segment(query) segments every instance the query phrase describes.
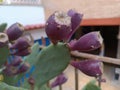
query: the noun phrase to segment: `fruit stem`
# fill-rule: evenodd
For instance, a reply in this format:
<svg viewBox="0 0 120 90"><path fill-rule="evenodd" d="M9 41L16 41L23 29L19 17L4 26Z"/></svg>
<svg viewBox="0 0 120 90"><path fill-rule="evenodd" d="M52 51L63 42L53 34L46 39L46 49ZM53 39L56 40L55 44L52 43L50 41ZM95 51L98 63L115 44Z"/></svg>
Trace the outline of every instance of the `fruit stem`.
<svg viewBox="0 0 120 90"><path fill-rule="evenodd" d="M78 85L79 87L78 82L79 84L78 77L78 71L75 67L75 90L79 90L78 87L79 89Z"/></svg>
<svg viewBox="0 0 120 90"><path fill-rule="evenodd" d="M59 90L62 90L62 85L59 85Z"/></svg>
<svg viewBox="0 0 120 90"><path fill-rule="evenodd" d="M30 90L34 90L34 85L30 85Z"/></svg>
<svg viewBox="0 0 120 90"><path fill-rule="evenodd" d="M101 89L101 82L102 76L99 76L98 79L98 85Z"/></svg>

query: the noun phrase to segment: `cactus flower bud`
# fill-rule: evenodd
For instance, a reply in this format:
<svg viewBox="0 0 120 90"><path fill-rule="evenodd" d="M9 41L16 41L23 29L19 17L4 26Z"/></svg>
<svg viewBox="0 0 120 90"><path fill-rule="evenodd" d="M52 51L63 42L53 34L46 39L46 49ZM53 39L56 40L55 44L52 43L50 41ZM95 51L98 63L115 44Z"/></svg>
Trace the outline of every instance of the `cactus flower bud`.
<svg viewBox="0 0 120 90"><path fill-rule="evenodd" d="M72 61L71 64L73 66L81 71L85 74L89 76L96 77L101 76L103 72L103 63L97 60L85 60L81 61Z"/></svg>
<svg viewBox="0 0 120 90"><path fill-rule="evenodd" d="M23 73L27 71L30 67L30 64L26 62L27 63L23 63L19 68L17 72L18 73Z"/></svg>
<svg viewBox="0 0 120 90"><path fill-rule="evenodd" d="M50 86L52 87L52 88L63 84L68 80L66 76L64 75L66 74L61 73L63 74L61 74L58 76L57 77L53 83L52 82Z"/></svg>
<svg viewBox="0 0 120 90"><path fill-rule="evenodd" d="M47 21L45 26L45 30L47 35L51 40L54 44L61 40L65 40L67 35L72 31L71 24L71 17L67 15L68 14L61 11L57 11L49 17Z"/></svg>
<svg viewBox="0 0 120 90"><path fill-rule="evenodd" d="M2 47L8 44L8 36L4 33L0 33L0 47Z"/></svg>
<svg viewBox="0 0 120 90"><path fill-rule="evenodd" d="M21 38L18 38L14 44L10 47L10 49L14 49L21 50L25 49L31 46L30 44L30 40L29 42L28 38L24 37L19 37Z"/></svg>
<svg viewBox="0 0 120 90"><path fill-rule="evenodd" d="M86 34L79 38L81 39L77 40L74 40L70 42L68 46L69 46L71 50L85 51L89 51L99 49L97 48L101 47L103 40L101 35L99 34L101 33L94 31L96 32L91 32L87 34Z"/></svg>
<svg viewBox="0 0 120 90"><path fill-rule="evenodd" d="M21 24L17 23L15 23L9 27L6 31L6 35L7 34L10 41L12 41L17 39L21 36L22 36L24 29L24 28Z"/></svg>
<svg viewBox="0 0 120 90"><path fill-rule="evenodd" d="M31 52L31 48L25 48L27 49L19 50L14 51L16 52L11 52L12 55L21 56L26 56L30 54Z"/></svg>
<svg viewBox="0 0 120 90"><path fill-rule="evenodd" d="M67 38L68 38L68 41L71 37L75 32L80 25L80 24L82 20L83 14L81 14L77 12L73 9L71 9L67 12L68 16L72 17L71 18L72 28L72 32L70 32L70 33Z"/></svg>

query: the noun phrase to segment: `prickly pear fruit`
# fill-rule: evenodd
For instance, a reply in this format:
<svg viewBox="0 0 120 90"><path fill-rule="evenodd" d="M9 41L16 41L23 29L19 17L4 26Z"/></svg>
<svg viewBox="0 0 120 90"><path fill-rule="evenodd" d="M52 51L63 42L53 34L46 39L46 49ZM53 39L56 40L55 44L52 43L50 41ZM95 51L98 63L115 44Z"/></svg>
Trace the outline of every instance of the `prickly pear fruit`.
<svg viewBox="0 0 120 90"><path fill-rule="evenodd" d="M22 36L24 29L23 25L19 23L15 23L13 24L5 31L8 36L9 40L12 41L13 41L17 39L21 36Z"/></svg>
<svg viewBox="0 0 120 90"><path fill-rule="evenodd" d="M74 50L83 51L89 51L98 49L100 46L101 48L101 46L103 42L102 35L101 37L100 33L95 31L96 32L91 32L87 34L86 34L79 38L81 39L77 40L74 40L70 42L68 46L70 47L70 49L74 51Z"/></svg>

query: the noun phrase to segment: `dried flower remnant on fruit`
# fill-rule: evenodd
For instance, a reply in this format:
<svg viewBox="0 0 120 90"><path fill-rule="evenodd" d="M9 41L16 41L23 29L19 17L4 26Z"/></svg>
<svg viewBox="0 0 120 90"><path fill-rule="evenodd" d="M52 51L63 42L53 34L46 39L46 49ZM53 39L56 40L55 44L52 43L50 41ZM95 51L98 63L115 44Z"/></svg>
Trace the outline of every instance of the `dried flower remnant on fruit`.
<svg viewBox="0 0 120 90"><path fill-rule="evenodd" d="M61 24L59 25L63 25L70 26L71 22L71 17L68 16L65 12L59 11L57 12L55 12L55 19L56 23Z"/></svg>
<svg viewBox="0 0 120 90"><path fill-rule="evenodd" d="M4 33L0 33L0 47L2 47L6 45L7 45L9 40L8 41L8 36Z"/></svg>

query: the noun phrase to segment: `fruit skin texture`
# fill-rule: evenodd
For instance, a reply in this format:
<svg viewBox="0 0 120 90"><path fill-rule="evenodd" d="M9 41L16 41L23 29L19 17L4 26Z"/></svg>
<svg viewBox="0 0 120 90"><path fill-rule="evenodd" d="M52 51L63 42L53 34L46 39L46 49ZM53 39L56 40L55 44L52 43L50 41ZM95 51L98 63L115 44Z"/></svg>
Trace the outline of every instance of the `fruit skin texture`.
<svg viewBox="0 0 120 90"><path fill-rule="evenodd" d="M11 25L5 32L7 34L10 41L13 41L17 39L21 36L22 36L22 35L24 31L24 29L23 25L22 25L19 23L15 23Z"/></svg>
<svg viewBox="0 0 120 90"><path fill-rule="evenodd" d="M28 38L24 37L21 37L17 39L14 44L11 44L13 45L9 48L11 49L22 50L27 48L31 46L30 42L29 42Z"/></svg>
<svg viewBox="0 0 120 90"><path fill-rule="evenodd" d="M103 72L103 66L102 62L101 62L97 60L84 60L82 61L71 61L71 65L83 72L85 74L89 76L96 77L101 76Z"/></svg>
<svg viewBox="0 0 120 90"><path fill-rule="evenodd" d="M83 52L88 51L96 50L96 49L100 48L103 42L103 40L100 34L101 33L94 31L96 32L91 32L87 34L86 34L79 38L81 39L77 40L72 40L68 45L70 49L74 51L74 50L83 51Z"/></svg>
<svg viewBox="0 0 120 90"><path fill-rule="evenodd" d="M66 36L71 32L71 19L66 13L59 11L57 11L51 15L48 19L45 26L45 30L47 35L51 40L53 43L57 42L61 40L65 40Z"/></svg>

